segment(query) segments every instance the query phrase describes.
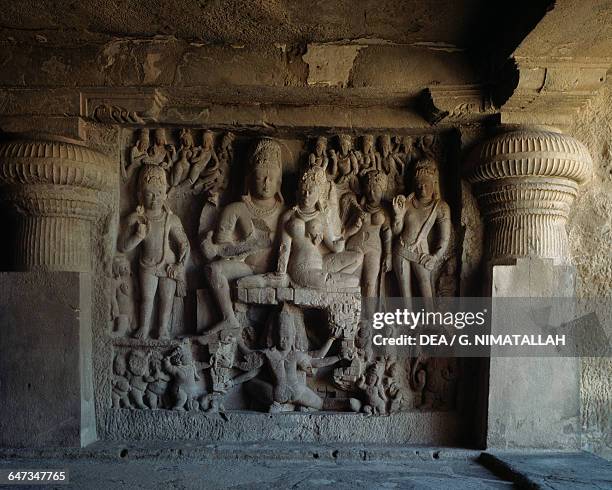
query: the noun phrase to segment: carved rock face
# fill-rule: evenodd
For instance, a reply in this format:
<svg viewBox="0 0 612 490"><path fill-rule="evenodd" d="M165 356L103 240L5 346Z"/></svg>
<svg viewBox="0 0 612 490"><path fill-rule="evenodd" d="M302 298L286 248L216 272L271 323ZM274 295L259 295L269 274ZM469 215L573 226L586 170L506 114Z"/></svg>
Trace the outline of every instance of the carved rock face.
<svg viewBox="0 0 612 490"><path fill-rule="evenodd" d="M407 376L398 375L395 360L374 359L368 337L357 338L362 290L371 296L399 294L397 274L408 273L415 259L408 258L399 273L391 273L393 244L399 242L399 229L394 238L391 228L393 215L392 198L416 171L412 192L431 201L411 220L426 230L418 240L437 242L431 231L441 221L446 222L439 234L445 237L435 253L445 254L449 212L446 203L434 207L440 195L435 164L393 151L403 139L386 135L377 140L388 157L383 165L375 145L378 135L361 136L368 158L352 149L352 137L345 134L333 139L328 151L325 137L315 139L315 157L307 151L314 145L304 144L307 167L296 175L299 187L286 196L280 196L282 172L300 165L283 168L280 143L268 138L258 139L245 169L230 160L234 154L233 137L211 138L212 132L203 132L203 146L210 146L211 158L200 169L202 148L192 147L190 157L182 150L191 144L188 131L153 131L157 144L145 149L145 158L140 162L133 146L122 189L122 225L118 240L126 266L117 268L134 274L135 294L116 295L120 314L125 302L134 301L134 309L124 308L139 328L114 329L115 352L126 358L131 406L124 400L113 400L114 408L156 408L203 411L254 408L276 412L301 409L348 411L356 409L369 416L414 409L423 387L413 387ZM213 185L215 165L220 165L222 155L237 183L228 186L223 207L207 199L202 212L210 213L208 228L198 228L204 257L189 260L193 209L202 208L196 186L183 176L191 174L195 166L202 185ZM184 310L183 297L193 293L194 284L199 286L197 320L206 319L206 327L192 325ZM261 253L271 257L264 270L254 269L252 258ZM421 243L418 259L434 260ZM338 225L331 234L330 221L334 214ZM299 205L288 209L281 204L284 200ZM313 376L319 366L331 368ZM230 191L246 189L247 197ZM154 322L159 322L159 335L155 335ZM153 161L155 150L163 157ZM136 134L133 141L137 150L139 140ZM179 166L182 178L174 178ZM336 164L336 175L329 169Z"/></svg>

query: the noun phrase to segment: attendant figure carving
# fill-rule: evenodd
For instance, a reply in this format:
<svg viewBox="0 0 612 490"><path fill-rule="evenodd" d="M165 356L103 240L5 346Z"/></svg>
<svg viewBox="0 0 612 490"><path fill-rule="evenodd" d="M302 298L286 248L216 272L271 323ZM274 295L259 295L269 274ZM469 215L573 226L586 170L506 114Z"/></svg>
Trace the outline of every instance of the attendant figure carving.
<svg viewBox="0 0 612 490"><path fill-rule="evenodd" d="M381 167L383 171L387 176L387 190L386 195L390 200L399 193L404 192L404 163L397 153L394 152L393 149L390 135L381 135L379 138L380 153Z"/></svg>
<svg viewBox="0 0 612 490"><path fill-rule="evenodd" d="M193 135L189 129L182 129L180 135L180 142L181 144L178 151L178 159L172 168L171 177L171 186L177 186L185 180L190 170L192 159L198 154L199 150L195 145Z"/></svg>
<svg viewBox="0 0 612 490"><path fill-rule="evenodd" d="M328 172L329 160L327 153L327 144L328 146L327 138L323 136L319 136L316 140L315 145L314 152L309 154L308 165L310 167L316 167L321 168L327 172Z"/></svg>
<svg viewBox="0 0 612 490"><path fill-rule="evenodd" d="M148 360L146 355L137 351L131 351L128 357L128 367L130 386L130 399L136 408L143 409L147 409L148 407L144 402L144 397L148 382L152 379L148 375Z"/></svg>
<svg viewBox="0 0 612 490"><path fill-rule="evenodd" d="M408 196L399 195L393 199L393 211L392 232L397 237L393 252L393 266L399 285L401 297L413 297L412 281L413 277L418 287L419 296L433 298L433 293L431 273L444 255L450 241L450 210L448 204L440 198L438 172L435 163L429 159L418 163L415 168L414 185L415 191ZM430 236L436 227L436 242L430 245Z"/></svg>
<svg viewBox="0 0 612 490"><path fill-rule="evenodd" d="M368 173L376 170L381 171L381 162L380 155L376 150L374 136L370 134L367 134L362 137L362 151L359 160L359 176L363 176Z"/></svg>
<svg viewBox="0 0 612 490"><path fill-rule="evenodd" d="M357 383L357 388L363 393L364 403L361 410L368 415L384 415L388 412L386 411L387 398L380 374L375 364L371 364L368 368L365 375L360 378Z"/></svg>
<svg viewBox="0 0 612 490"><path fill-rule="evenodd" d="M161 408L164 395L166 394L171 377L164 371L162 366L163 358L161 354L157 351L153 351L150 355L149 360L149 381L146 389L145 398L148 405L151 409Z"/></svg>
<svg viewBox="0 0 612 490"><path fill-rule="evenodd" d="M127 377L126 365L124 357L120 354L116 354L113 363L112 390L111 395L113 408L133 408L129 398L130 388L130 383Z"/></svg>
<svg viewBox="0 0 612 490"><path fill-rule="evenodd" d="M132 329L136 328L135 295L130 263L124 255L118 255L114 258L112 267L113 277L113 287L114 293L111 299L111 317L114 322L114 334L121 336L131 333Z"/></svg>
<svg viewBox="0 0 612 490"><path fill-rule="evenodd" d="M174 296L184 297L186 293L185 266L189 251L189 243L180 220L169 208L166 202L167 179L165 173L160 166L145 165L140 172L138 186L138 205L135 212L131 213L126 220L119 238L119 250L126 253L139 247L139 272L141 300L139 326L136 336L140 338L148 338L150 333L156 296L158 303L159 338L168 338L170 334L170 323Z"/></svg>
<svg viewBox="0 0 612 490"><path fill-rule="evenodd" d="M347 241L347 250L358 252L363 255L363 262L361 274L361 281L362 297L377 297L381 295L379 286L381 275L391 270L392 266L392 258L391 254L392 238L389 213L383 206L381 202L386 188L387 179L384 173L373 169L364 176L364 187L365 194L360 203L353 208L354 222L352 226L347 229L345 236L349 237Z"/></svg>
<svg viewBox="0 0 612 490"><path fill-rule="evenodd" d="M170 356L164 358L164 362L163 366L166 372L172 376L171 392L174 403L172 409L180 411L198 409L200 405L197 399L203 390L197 385L201 378L199 372L210 367L208 363L194 361L190 349L186 345L175 349Z"/></svg>
<svg viewBox="0 0 612 490"><path fill-rule="evenodd" d="M218 153L218 166L217 177L213 187L211 188L207 197L208 201L216 207L219 203L221 198L229 186L230 169L233 161L234 155L233 144L235 137L232 132L226 132L222 137Z"/></svg>
<svg viewBox="0 0 612 490"><path fill-rule="evenodd" d="M176 150L174 145L168 143L165 128L158 128L154 130L154 144L149 150L147 155L142 160L142 164L153 165L160 165L164 170L169 171L176 159Z"/></svg>
<svg viewBox="0 0 612 490"><path fill-rule="evenodd" d="M140 130L137 142L132 148L130 154L130 161L126 168L122 167L122 176L124 181L129 180L136 170L141 167L148 154L150 142L149 130L144 128Z"/></svg>
<svg viewBox="0 0 612 490"><path fill-rule="evenodd" d="M338 136L339 151L337 152L333 149L330 150L330 171L337 188L338 197L340 204L341 218L344 222L343 196L348 193L356 193L359 189L358 177L359 169L359 158L353 147L352 137L347 134L342 134Z"/></svg>
<svg viewBox="0 0 612 490"><path fill-rule="evenodd" d="M197 193L208 192L212 189L218 176L219 162L214 147L214 133L211 131L205 131L203 134L203 143L202 147L197 154L192 157L192 165L189 172L188 181Z"/></svg>

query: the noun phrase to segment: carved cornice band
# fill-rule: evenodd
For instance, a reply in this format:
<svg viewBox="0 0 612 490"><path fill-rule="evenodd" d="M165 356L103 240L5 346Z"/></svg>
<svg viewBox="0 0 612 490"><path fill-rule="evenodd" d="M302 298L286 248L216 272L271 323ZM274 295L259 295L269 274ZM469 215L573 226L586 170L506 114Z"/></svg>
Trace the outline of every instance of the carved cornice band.
<svg viewBox="0 0 612 490"><path fill-rule="evenodd" d="M113 183L112 163L105 155L76 143L60 140L33 140L21 139L0 143L0 199L10 204L18 214L14 262L15 268L19 270L39 269L61 271L87 271L91 269L91 223L103 213L105 208L103 194L111 190Z"/></svg>
<svg viewBox="0 0 612 490"><path fill-rule="evenodd" d="M468 158L472 170L468 178L474 186L488 230L487 247L489 258L493 261L523 257L551 258L564 262L570 260L565 225L579 185L587 181L590 176L592 162L588 150L581 142L553 130L521 128L497 135L479 144Z"/></svg>

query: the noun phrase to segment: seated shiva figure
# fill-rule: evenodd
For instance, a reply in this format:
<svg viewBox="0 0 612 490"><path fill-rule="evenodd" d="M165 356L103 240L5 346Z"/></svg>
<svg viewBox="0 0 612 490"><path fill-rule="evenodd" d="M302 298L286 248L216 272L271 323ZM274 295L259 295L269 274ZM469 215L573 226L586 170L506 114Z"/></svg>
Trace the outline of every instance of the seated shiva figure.
<svg viewBox="0 0 612 490"><path fill-rule="evenodd" d="M298 204L284 214L281 219L281 243L277 269L277 273L248 277L239 281L239 287L292 286L317 289L328 289L354 287L359 287L359 278L356 274L362 264L363 254L359 251L345 251L345 242L343 238L338 239L333 236L327 215L325 201L327 181L324 169L316 167L306 170L299 183L298 194ZM326 248L329 252L324 254Z"/></svg>

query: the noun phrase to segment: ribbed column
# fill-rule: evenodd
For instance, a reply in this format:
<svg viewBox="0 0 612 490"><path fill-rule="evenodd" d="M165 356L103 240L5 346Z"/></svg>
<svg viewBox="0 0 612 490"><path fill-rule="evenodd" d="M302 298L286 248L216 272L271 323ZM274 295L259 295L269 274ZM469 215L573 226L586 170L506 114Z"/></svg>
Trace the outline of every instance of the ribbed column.
<svg viewBox="0 0 612 490"><path fill-rule="evenodd" d="M15 263L22 265L26 270L44 266L50 269L64 271L84 268L91 263L90 223L84 220L66 217L36 217L26 216L19 222L17 233L17 242L24 245L16 249Z"/></svg>
<svg viewBox="0 0 612 490"><path fill-rule="evenodd" d="M590 176L591 158L586 147L576 140L555 130L520 127L501 133L479 144L470 155L468 164L473 168L468 178L474 187L487 229L486 246L489 259L495 263L513 258L526 257L550 258L560 262L569 262L568 238L565 227L571 206L577 194L579 184L586 182Z"/></svg>
<svg viewBox="0 0 612 490"><path fill-rule="evenodd" d="M15 270L79 271L84 272L91 270L91 234L92 222L97 219L105 208L103 196L112 186L112 165L104 155L81 145L63 139L39 141L21 139L0 143L0 199L9 203L18 214L13 256Z"/></svg>

